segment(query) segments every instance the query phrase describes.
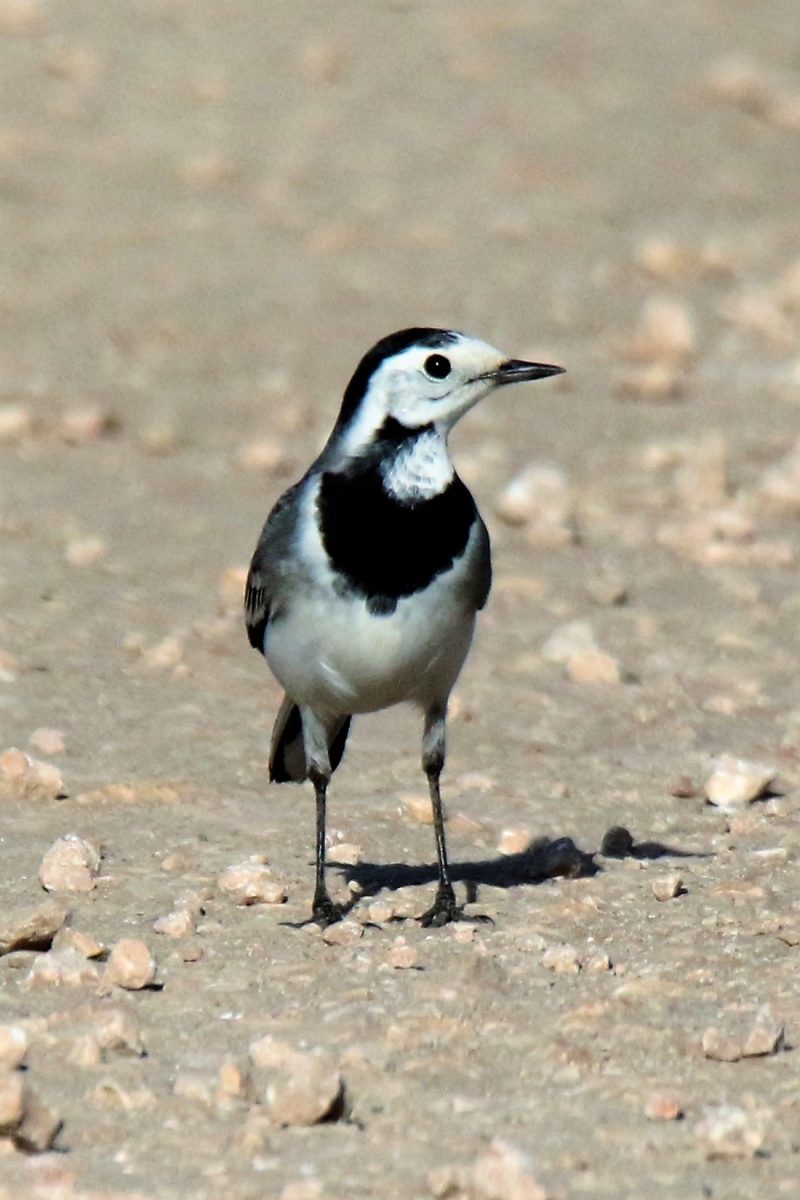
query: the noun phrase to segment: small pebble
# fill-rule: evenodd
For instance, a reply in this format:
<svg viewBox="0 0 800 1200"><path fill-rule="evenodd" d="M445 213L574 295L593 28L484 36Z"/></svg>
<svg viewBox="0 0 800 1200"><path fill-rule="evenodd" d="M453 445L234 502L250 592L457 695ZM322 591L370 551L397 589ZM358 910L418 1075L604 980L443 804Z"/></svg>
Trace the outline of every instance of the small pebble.
<svg viewBox="0 0 800 1200"><path fill-rule="evenodd" d="M394 969L403 970L413 969L418 965L419 953L417 949L411 946L403 944L395 944L388 952L385 960L388 966Z"/></svg>
<svg viewBox="0 0 800 1200"><path fill-rule="evenodd" d="M7 913L0 920L0 955L22 950L46 950L51 946L56 935L67 919L68 911L54 900L47 900L38 905Z"/></svg>
<svg viewBox="0 0 800 1200"><path fill-rule="evenodd" d="M698 789L689 776L683 775L671 781L668 786L669 794L676 798L683 798L688 799L695 798L698 793Z"/></svg>
<svg viewBox="0 0 800 1200"><path fill-rule="evenodd" d="M119 422L115 417L96 407L82 407L69 410L63 414L58 427L58 434L64 442L75 445L99 439L116 431L119 427Z"/></svg>
<svg viewBox="0 0 800 1200"><path fill-rule="evenodd" d="M140 990L152 984L155 978L156 968L155 960L144 942L137 939L123 939L113 946L108 960L103 978L104 984L130 990Z"/></svg>
<svg viewBox="0 0 800 1200"><path fill-rule="evenodd" d="M64 736L60 731L44 727L40 727L33 731L29 738L29 744L35 749L45 754L52 754L63 753L65 749Z"/></svg>
<svg viewBox="0 0 800 1200"><path fill-rule="evenodd" d="M784 1026L775 1014L770 1004L765 1004L758 1010L754 1023L747 1036L742 1049L742 1057L756 1057L772 1055L782 1047L784 1038Z"/></svg>
<svg viewBox="0 0 800 1200"><path fill-rule="evenodd" d="M29 409L25 406L13 404L1 404L0 409L0 444L16 444L31 434L33 430L33 420Z"/></svg>
<svg viewBox="0 0 800 1200"><path fill-rule="evenodd" d="M712 100L731 105L753 117L765 118L773 106L773 95L771 87L765 78L764 70L748 59L737 54L720 58L712 63L705 74L703 81L703 91Z"/></svg>
<svg viewBox="0 0 800 1200"><path fill-rule="evenodd" d="M24 986L32 988L59 986L91 986L97 984L101 977L99 968L73 947L62 950L54 950L36 955L24 980Z"/></svg>
<svg viewBox="0 0 800 1200"><path fill-rule="evenodd" d="M39 1099L35 1092L26 1087L24 1091L24 1108L22 1120L12 1135L17 1148L29 1153L43 1153L51 1149L63 1123L56 1111Z"/></svg>
<svg viewBox="0 0 800 1200"><path fill-rule="evenodd" d="M246 906L257 904L283 904L286 899L285 889L273 879L269 868L261 863L245 862L230 866L222 873L217 882L219 888L233 899L237 905Z"/></svg>
<svg viewBox="0 0 800 1200"><path fill-rule="evenodd" d="M298 1180L293 1180L284 1185L279 1195L279 1200L319 1200L323 1193L323 1186L321 1180L313 1178Z"/></svg>
<svg viewBox="0 0 800 1200"><path fill-rule="evenodd" d="M22 1064L26 1056L29 1044L27 1032L20 1025L6 1024L0 1026L0 1072L13 1071Z"/></svg>
<svg viewBox="0 0 800 1200"><path fill-rule="evenodd" d="M330 1117L341 1104L343 1093L343 1081L338 1071L324 1056L308 1053L294 1053L282 1069L282 1077L267 1088L266 1102L270 1117L277 1125L292 1126L310 1126Z"/></svg>
<svg viewBox="0 0 800 1200"><path fill-rule="evenodd" d="M400 812L406 819L413 823L428 825L433 825L433 812L430 798L425 796L407 795L401 797L402 806Z"/></svg>
<svg viewBox="0 0 800 1200"><path fill-rule="evenodd" d="M615 685L621 683L621 672L617 660L612 656L597 649L580 651L570 656L566 665L568 674L573 681L580 684Z"/></svg>
<svg viewBox="0 0 800 1200"><path fill-rule="evenodd" d="M181 444L181 439L174 425L166 421L156 421L144 428L140 433L138 439L139 445L143 452L155 456L168 456L174 454L179 448Z"/></svg>
<svg viewBox="0 0 800 1200"><path fill-rule="evenodd" d="M186 856L179 852L172 852L165 855L160 864L161 870L169 872L185 870L189 864Z"/></svg>
<svg viewBox="0 0 800 1200"><path fill-rule="evenodd" d="M331 84L339 81L345 72L348 60L345 51L333 41L313 41L302 47L299 54L298 63L303 74L308 81L315 84ZM315 1200L315 1197L294 1197L290 1200Z"/></svg>
<svg viewBox="0 0 800 1200"><path fill-rule="evenodd" d="M622 577L609 569L586 580L586 589L590 596L599 604L619 607L627 603L629 596L629 587Z"/></svg>
<svg viewBox="0 0 800 1200"><path fill-rule="evenodd" d="M653 277L663 282L672 284L695 279L705 275L730 275L733 269L729 256L722 249L711 244L698 247L660 237L649 237L639 247L636 254L636 262Z"/></svg>
<svg viewBox="0 0 800 1200"><path fill-rule="evenodd" d="M76 834L68 834L56 841L45 854L39 869L39 880L46 891L68 891L82 893L90 892L95 888L100 862L100 854L96 848Z"/></svg>
<svg viewBox="0 0 800 1200"><path fill-rule="evenodd" d="M99 1011L92 1018L93 1036L101 1050L136 1057L146 1056L146 1050L139 1024L132 1013L122 1008L112 1008Z"/></svg>
<svg viewBox="0 0 800 1200"><path fill-rule="evenodd" d="M90 1094L90 1098L94 1104L104 1108L119 1109L126 1113L152 1108L158 1103L158 1099L151 1089L147 1088L128 1090L115 1080L105 1078Z"/></svg>
<svg viewBox="0 0 800 1200"><path fill-rule="evenodd" d="M656 361L628 371L620 375L616 382L616 390L620 395L642 400L671 401L680 398L685 390L686 382L686 371L672 362Z"/></svg>
<svg viewBox="0 0 800 1200"><path fill-rule="evenodd" d="M292 1046L287 1042L268 1034L250 1044L248 1052L250 1058L256 1067L264 1069L269 1069L282 1066L288 1062L295 1052Z"/></svg>
<svg viewBox="0 0 800 1200"><path fill-rule="evenodd" d="M343 920L330 925L322 931L322 939L327 945L342 946L352 945L363 937L364 929L362 924L354 920Z"/></svg>
<svg viewBox="0 0 800 1200"><path fill-rule="evenodd" d="M364 857L364 852L361 846L349 843L335 843L326 851L326 859L328 863L355 865L361 863Z"/></svg>
<svg viewBox="0 0 800 1200"><path fill-rule="evenodd" d="M5 1070L0 1073L0 1134L7 1134L14 1131L22 1119L24 1108L24 1074L11 1070Z"/></svg>
<svg viewBox="0 0 800 1200"><path fill-rule="evenodd" d="M150 669L171 669L179 665L183 659L184 647L182 639L175 636L167 636L160 642L146 650L142 656L144 664Z"/></svg>
<svg viewBox="0 0 800 1200"><path fill-rule="evenodd" d="M474 942L476 930L476 926L472 924L460 921L454 924L452 936L454 941L460 944L469 944Z"/></svg>
<svg viewBox="0 0 800 1200"><path fill-rule="evenodd" d="M227 1061L222 1064L219 1072L217 1094L217 1102L228 1100L233 1100L246 1098L250 1089L250 1079L237 1062Z"/></svg>
<svg viewBox="0 0 800 1200"><path fill-rule="evenodd" d="M542 645L541 650L542 657L548 661L565 664L574 656L578 654L597 650L597 645L592 627L588 622L580 621L571 621L556 628Z"/></svg>
<svg viewBox="0 0 800 1200"><path fill-rule="evenodd" d="M784 311L780 296L774 289L765 287L752 287L732 293L718 306L718 313L725 320L768 348L785 353L797 347L797 337L793 324Z"/></svg>
<svg viewBox="0 0 800 1200"><path fill-rule="evenodd" d="M285 448L281 442L270 440L262 440L249 443L241 447L237 456L238 464L243 470L270 475L279 471L286 463Z"/></svg>
<svg viewBox="0 0 800 1200"><path fill-rule="evenodd" d="M656 878L652 880L651 887L654 897L659 901L666 901L676 897L683 892L683 880L679 873L672 872L666 875Z"/></svg>
<svg viewBox="0 0 800 1200"><path fill-rule="evenodd" d="M648 1120L655 1121L671 1121L680 1119L683 1115L684 1109L679 1099L673 1093L656 1091L649 1096L644 1105L644 1113Z"/></svg>
<svg viewBox="0 0 800 1200"><path fill-rule="evenodd" d="M557 467L543 464L530 464L509 482L496 498L495 509L503 521L512 526L525 526L527 541L543 548L556 549L573 541L575 536L568 523L571 515L572 499L566 474Z"/></svg>
<svg viewBox="0 0 800 1200"><path fill-rule="evenodd" d="M94 959L102 957L105 952L105 946L90 935L75 929L65 927L60 930L54 940L53 947L58 950L73 948L88 959Z"/></svg>
<svg viewBox="0 0 800 1200"><path fill-rule="evenodd" d="M190 912L184 908L170 913L156 920L153 925L154 932L174 938L182 938L194 934L196 930L196 924Z"/></svg>
<svg viewBox="0 0 800 1200"><path fill-rule="evenodd" d="M713 772L705 784L705 796L710 803L725 810L733 810L746 807L750 803L764 795L778 775L777 768L766 764L739 759L729 754L723 754L716 760Z"/></svg>
<svg viewBox="0 0 800 1200"><path fill-rule="evenodd" d="M0 648L0 682L5 683L15 683L21 667L21 661L14 655Z"/></svg>
<svg viewBox="0 0 800 1200"><path fill-rule="evenodd" d="M612 965L608 955L602 952L595 952L590 955L585 957L581 961L582 967L587 971L600 974L610 970Z"/></svg>
<svg viewBox="0 0 800 1200"><path fill-rule="evenodd" d="M531 845L534 839L531 830L525 827L511 827L501 830L497 844L497 852L505 856L517 855L525 852Z"/></svg>
<svg viewBox="0 0 800 1200"><path fill-rule="evenodd" d="M87 567L95 565L105 556L107 549L104 539L98 536L77 537L69 541L65 550L65 560L70 566L81 567Z"/></svg>
<svg viewBox="0 0 800 1200"><path fill-rule="evenodd" d="M367 919L371 922L377 924L383 924L392 920L395 915L395 907L390 901L375 901L368 906L367 911Z"/></svg>
<svg viewBox="0 0 800 1200"><path fill-rule="evenodd" d="M726 1103L716 1107L707 1109L702 1119L695 1128L694 1133L701 1145L707 1159L747 1159L755 1157L762 1149L765 1139L765 1116L757 1111L749 1111L735 1105Z"/></svg>
<svg viewBox="0 0 800 1200"><path fill-rule="evenodd" d="M219 608L224 613L234 613L238 616L242 608L248 571L247 567L233 567L227 569L221 577L219 587Z"/></svg>
<svg viewBox="0 0 800 1200"><path fill-rule="evenodd" d="M102 1051L95 1037L90 1032L78 1036L73 1041L67 1057L68 1062L83 1068L92 1068L102 1063Z"/></svg>
<svg viewBox="0 0 800 1200"><path fill-rule="evenodd" d="M687 308L679 301L664 297L653 297L645 303L637 328L631 337L620 346L626 357L643 362L663 362L675 364L683 364L694 355L696 347L696 337L693 320Z"/></svg>
<svg viewBox="0 0 800 1200"><path fill-rule="evenodd" d="M450 832L476 839L483 839L490 831L486 824L459 811L447 819L447 827Z"/></svg>
<svg viewBox="0 0 800 1200"><path fill-rule="evenodd" d="M731 1038L725 1036L713 1027L706 1030L702 1037L702 1050L704 1057L717 1061L730 1062L737 1062L742 1056L742 1047L740 1043Z"/></svg>
<svg viewBox="0 0 800 1200"><path fill-rule="evenodd" d="M580 956L576 948L569 944L552 946L545 950L540 961L545 968L556 973L570 973L577 974L580 969Z"/></svg>
<svg viewBox="0 0 800 1200"><path fill-rule="evenodd" d="M512 1144L495 1138L484 1153L478 1157L472 1169L470 1194L476 1200L547 1200L546 1191L533 1176L529 1159Z"/></svg>
<svg viewBox="0 0 800 1200"><path fill-rule="evenodd" d="M188 1073L179 1073L175 1078L172 1089L174 1095L208 1107L212 1107L214 1095L214 1080L210 1076L206 1076Z"/></svg>
<svg viewBox="0 0 800 1200"><path fill-rule="evenodd" d="M65 796L64 780L61 771L53 765L32 758L16 748L11 748L0 755L0 775L15 797L22 799L38 799L51 800Z"/></svg>

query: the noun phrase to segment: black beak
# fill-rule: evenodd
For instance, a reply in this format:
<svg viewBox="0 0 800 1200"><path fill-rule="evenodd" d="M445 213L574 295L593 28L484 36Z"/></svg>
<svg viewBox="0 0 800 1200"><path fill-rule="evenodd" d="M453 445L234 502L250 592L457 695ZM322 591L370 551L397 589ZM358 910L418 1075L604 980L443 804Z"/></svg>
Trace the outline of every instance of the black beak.
<svg viewBox="0 0 800 1200"><path fill-rule="evenodd" d="M558 366L527 362L522 360L508 360L489 376L498 387L519 382L542 379L564 373L565 369Z"/></svg>

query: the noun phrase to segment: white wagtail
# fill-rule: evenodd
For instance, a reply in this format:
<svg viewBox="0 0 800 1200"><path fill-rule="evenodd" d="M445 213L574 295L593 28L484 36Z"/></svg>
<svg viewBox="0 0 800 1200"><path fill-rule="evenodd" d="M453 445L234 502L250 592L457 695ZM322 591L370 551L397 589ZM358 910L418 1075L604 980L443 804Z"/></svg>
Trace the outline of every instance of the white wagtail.
<svg viewBox="0 0 800 1200"><path fill-rule="evenodd" d="M273 730L269 767L272 782L313 782L316 799L316 879L311 918L324 927L340 919L346 909L333 903L325 885L326 792L332 775L342 758L353 714L375 712L407 700L418 704L424 713L422 764L429 783L440 878L434 902L422 919L423 925L442 925L460 916L449 874L439 782L445 759L445 733L448 698L469 650L477 612L485 606L491 583L490 541L472 495L455 472L448 453L447 436L460 417L497 387L561 374L561 367L508 359L483 341L450 331L414 327L383 338L363 357L345 391L340 413L325 447L301 480L280 498L267 519L250 566L244 605L251 646L262 652L285 693Z"/></svg>

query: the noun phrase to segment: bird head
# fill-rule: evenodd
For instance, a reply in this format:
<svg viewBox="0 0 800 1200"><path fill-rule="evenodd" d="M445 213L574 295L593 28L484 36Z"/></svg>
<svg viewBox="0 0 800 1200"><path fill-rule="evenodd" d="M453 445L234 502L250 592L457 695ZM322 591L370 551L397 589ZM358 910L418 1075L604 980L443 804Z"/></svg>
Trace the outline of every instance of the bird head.
<svg viewBox="0 0 800 1200"><path fill-rule="evenodd" d="M520 382L546 378L564 372L561 367L508 358L486 342L461 333L416 327L393 334L381 340L362 359L346 389L335 431L350 452L367 445L390 420L410 431L434 427L445 437L461 416L497 388Z"/></svg>

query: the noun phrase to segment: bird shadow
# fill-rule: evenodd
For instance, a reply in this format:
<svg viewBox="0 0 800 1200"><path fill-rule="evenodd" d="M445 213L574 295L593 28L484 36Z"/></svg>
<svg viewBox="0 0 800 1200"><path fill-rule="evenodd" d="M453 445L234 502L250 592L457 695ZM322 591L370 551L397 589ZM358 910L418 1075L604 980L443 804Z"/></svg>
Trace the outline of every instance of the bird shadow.
<svg viewBox="0 0 800 1200"><path fill-rule="evenodd" d="M583 851L570 837L538 838L521 852L489 859L450 863L451 880L466 884L469 902L475 902L478 887L482 885L508 889L526 885L535 885L556 877L585 878L594 876L604 869L596 860L598 853L607 858L659 859L665 857L707 857L655 841L635 842L629 831L615 827L604 836L600 851ZM439 878L436 864L378 863L362 862L357 864L341 865L339 869L347 882L357 884L360 896L372 897L384 890L394 891L404 887L431 883Z"/></svg>

